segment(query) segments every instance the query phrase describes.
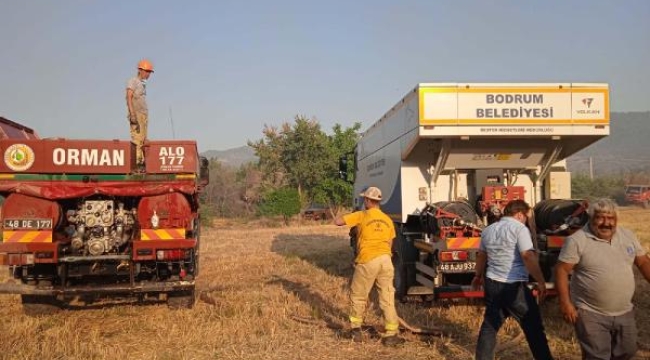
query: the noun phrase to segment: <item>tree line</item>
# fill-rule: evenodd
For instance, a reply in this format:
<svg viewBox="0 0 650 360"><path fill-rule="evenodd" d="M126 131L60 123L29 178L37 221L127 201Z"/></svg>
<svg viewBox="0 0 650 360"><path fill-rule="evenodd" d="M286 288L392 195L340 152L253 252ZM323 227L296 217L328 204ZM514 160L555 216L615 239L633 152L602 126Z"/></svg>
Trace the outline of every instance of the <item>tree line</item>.
<svg viewBox="0 0 650 360"><path fill-rule="evenodd" d="M261 139L247 142L259 160L255 163L244 164L237 168L222 164L216 159L210 159L210 182L202 194L203 216L225 217L282 216L287 223L292 216L311 204L317 204L328 209L332 217L352 203L352 185L339 178L338 160L341 156L352 152L358 139L361 122L346 128L339 124L334 125L330 134L324 131L317 120L297 115L292 122L285 122L278 126L264 126Z"/></svg>
<svg viewBox="0 0 650 360"><path fill-rule="evenodd" d="M644 185L650 185L650 167L643 167L635 170L617 174L605 175L592 178L587 174L582 173L572 174L572 197L576 199L588 199L604 197L613 199L621 205L625 205L625 186L629 184Z"/></svg>

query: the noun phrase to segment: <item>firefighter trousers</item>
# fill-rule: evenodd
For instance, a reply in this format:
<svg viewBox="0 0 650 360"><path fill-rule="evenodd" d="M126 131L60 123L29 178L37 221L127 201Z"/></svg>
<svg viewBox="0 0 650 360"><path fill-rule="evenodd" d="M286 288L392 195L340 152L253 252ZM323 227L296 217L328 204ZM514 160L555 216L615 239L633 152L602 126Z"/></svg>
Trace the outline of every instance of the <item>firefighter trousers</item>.
<svg viewBox="0 0 650 360"><path fill-rule="evenodd" d="M363 316L366 309L368 297L373 285L377 285L379 297L379 305L383 313L385 324L386 336L396 335L399 331L399 321L395 306L395 289L393 284L394 276L394 269L390 255L382 255L366 263L362 264L356 264L354 274L352 280L350 294L350 300L351 308L349 317L352 328L360 328L363 322Z"/></svg>

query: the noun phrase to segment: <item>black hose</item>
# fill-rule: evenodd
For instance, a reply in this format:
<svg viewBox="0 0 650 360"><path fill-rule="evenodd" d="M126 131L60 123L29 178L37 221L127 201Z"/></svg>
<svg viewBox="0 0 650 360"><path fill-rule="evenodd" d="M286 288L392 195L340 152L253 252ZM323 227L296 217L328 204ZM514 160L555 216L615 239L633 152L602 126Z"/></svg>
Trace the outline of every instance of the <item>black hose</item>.
<svg viewBox="0 0 650 360"><path fill-rule="evenodd" d="M583 204L582 200L549 199L541 201L534 206L535 220L538 231L542 233L554 233L559 230L558 235L567 235L571 227L582 227L588 222L588 216L585 211L579 211ZM571 224L566 221L573 217Z"/></svg>

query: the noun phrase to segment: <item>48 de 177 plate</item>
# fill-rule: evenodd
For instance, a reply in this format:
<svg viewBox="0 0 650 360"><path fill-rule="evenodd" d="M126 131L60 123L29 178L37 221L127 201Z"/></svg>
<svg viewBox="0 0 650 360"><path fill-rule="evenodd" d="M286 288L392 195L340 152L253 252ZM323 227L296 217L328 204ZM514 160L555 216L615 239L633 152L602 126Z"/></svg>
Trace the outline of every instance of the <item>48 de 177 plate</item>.
<svg viewBox="0 0 650 360"><path fill-rule="evenodd" d="M27 230L52 229L52 219L5 219L3 225L4 229L20 230L24 229Z"/></svg>

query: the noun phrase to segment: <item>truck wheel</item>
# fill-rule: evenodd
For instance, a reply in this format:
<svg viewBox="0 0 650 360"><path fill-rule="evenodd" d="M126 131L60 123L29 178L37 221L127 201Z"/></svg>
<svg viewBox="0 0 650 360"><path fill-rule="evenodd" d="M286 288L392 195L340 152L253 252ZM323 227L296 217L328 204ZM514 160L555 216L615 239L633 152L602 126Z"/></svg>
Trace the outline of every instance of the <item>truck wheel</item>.
<svg viewBox="0 0 650 360"><path fill-rule="evenodd" d="M417 256L417 253L413 253L414 248L412 245L408 244L406 239L400 232L393 242L393 257L392 257L394 269L394 279L395 295L398 300L402 300L407 295L409 287L415 285L414 256Z"/></svg>
<svg viewBox="0 0 650 360"><path fill-rule="evenodd" d="M48 315L56 313L62 311L62 304L57 300L55 296L24 295L21 295L21 300L23 307L23 311L26 315L31 316L35 316Z"/></svg>
<svg viewBox="0 0 650 360"><path fill-rule="evenodd" d="M395 295L396 299L401 301L405 297L407 293L406 274L406 268L398 254L393 256L394 274L394 281Z"/></svg>
<svg viewBox="0 0 650 360"><path fill-rule="evenodd" d="M170 309L191 309L195 302L195 297L194 290L189 290L185 291L180 291L168 293L167 298L167 304Z"/></svg>

